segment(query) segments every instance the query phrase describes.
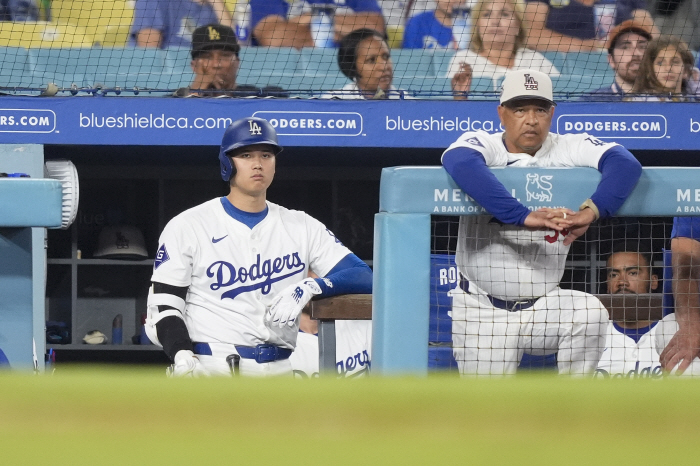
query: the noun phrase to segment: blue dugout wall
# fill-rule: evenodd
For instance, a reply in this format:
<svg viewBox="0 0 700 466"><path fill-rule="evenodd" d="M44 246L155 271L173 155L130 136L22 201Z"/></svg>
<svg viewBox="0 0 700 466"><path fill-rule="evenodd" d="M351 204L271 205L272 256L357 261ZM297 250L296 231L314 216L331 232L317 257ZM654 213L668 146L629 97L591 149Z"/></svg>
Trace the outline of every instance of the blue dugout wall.
<svg viewBox="0 0 700 466"><path fill-rule="evenodd" d="M431 215L477 215L487 213L460 189L442 167L395 167L383 169L380 190L380 210L375 219L374 248L373 333L373 370L384 375L406 374L425 375L428 370L430 243L430 227ZM594 192L600 179L600 172L589 168L533 169L527 168L492 168L495 175L514 196L532 210L544 207L567 207L574 210ZM618 212L617 216L691 216L700 214L700 168L645 168L634 191ZM526 179L529 174L548 176L552 187L543 192L533 192Z"/></svg>

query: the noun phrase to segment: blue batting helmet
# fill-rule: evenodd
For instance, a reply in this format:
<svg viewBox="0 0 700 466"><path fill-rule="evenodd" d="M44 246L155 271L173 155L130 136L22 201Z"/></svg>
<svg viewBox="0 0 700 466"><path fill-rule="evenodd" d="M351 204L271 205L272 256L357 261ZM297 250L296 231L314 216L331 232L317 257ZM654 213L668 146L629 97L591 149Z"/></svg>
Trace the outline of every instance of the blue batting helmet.
<svg viewBox="0 0 700 466"><path fill-rule="evenodd" d="M272 146L275 154L279 154L283 148L279 145L275 129L270 124L267 120L260 118L252 117L248 117L234 121L228 127L223 136L220 148L219 156L221 167L221 176L224 181L229 181L235 173L235 168L231 160L228 155L229 152L242 147L258 144L266 144Z"/></svg>

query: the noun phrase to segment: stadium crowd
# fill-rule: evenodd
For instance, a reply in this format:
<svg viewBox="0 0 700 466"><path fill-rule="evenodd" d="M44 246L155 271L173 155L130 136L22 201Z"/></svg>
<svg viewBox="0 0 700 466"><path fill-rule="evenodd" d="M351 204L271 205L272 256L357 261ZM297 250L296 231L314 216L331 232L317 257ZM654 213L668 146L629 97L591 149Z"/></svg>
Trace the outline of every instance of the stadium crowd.
<svg viewBox="0 0 700 466"><path fill-rule="evenodd" d="M439 69L437 80L447 78L454 99L467 99L477 88L474 80L491 78L495 90L508 69L538 69L555 78L555 91L577 90L585 100L694 100L700 76L693 54L700 46L699 34L694 34L698 21L697 0L617 0L611 1L587 0L567 2L543 0L139 0L113 3L112 11L106 3L72 0L16 0L3 3L2 18L16 23L42 21L91 31L81 43L91 42L93 46L112 47L192 48L195 30L207 26L230 28L235 34L228 40L241 50L247 47L330 48L342 51L343 39L357 30L373 30L383 41L390 61L392 51L424 50L416 56L438 50L450 63ZM341 65L324 61L326 68L309 71L331 75L341 72L350 79L343 92L362 87ZM384 79L394 79L381 89L398 91L397 81L415 72L408 65L396 76L387 68ZM592 81L604 85L597 89L574 79L579 74L601 78ZM103 20L93 27L84 22L87 6ZM78 30L56 29L54 41L59 42ZM204 62L199 53L191 65L195 74ZM409 80L411 91L419 90L417 97L431 97ZM415 77L421 77L420 65L416 65ZM655 60L667 59L668 63L655 65ZM270 84L251 82L253 88ZM229 84L228 91L235 91L235 85ZM360 88L353 97L364 95ZM219 58L205 58L210 64Z"/></svg>

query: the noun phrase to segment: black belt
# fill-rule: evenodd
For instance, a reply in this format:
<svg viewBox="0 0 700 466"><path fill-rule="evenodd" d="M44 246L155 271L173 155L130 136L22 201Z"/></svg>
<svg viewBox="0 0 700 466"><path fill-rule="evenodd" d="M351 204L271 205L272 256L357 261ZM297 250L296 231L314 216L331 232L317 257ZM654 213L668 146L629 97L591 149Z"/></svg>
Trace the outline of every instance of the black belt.
<svg viewBox="0 0 700 466"><path fill-rule="evenodd" d="M248 347L235 345L235 348L240 357L248 359L253 359L258 363L266 363L275 361L288 359L292 353L293 350L279 347L267 344L261 344L254 347ZM212 351L210 345L207 343L199 343L195 342L194 344L193 353L201 355L212 355Z"/></svg>
<svg viewBox="0 0 700 466"><path fill-rule="evenodd" d="M523 300L503 300L486 294L487 297L494 307L513 312L531 308L539 298L534 298ZM469 282L464 277L460 275L460 288L469 294Z"/></svg>

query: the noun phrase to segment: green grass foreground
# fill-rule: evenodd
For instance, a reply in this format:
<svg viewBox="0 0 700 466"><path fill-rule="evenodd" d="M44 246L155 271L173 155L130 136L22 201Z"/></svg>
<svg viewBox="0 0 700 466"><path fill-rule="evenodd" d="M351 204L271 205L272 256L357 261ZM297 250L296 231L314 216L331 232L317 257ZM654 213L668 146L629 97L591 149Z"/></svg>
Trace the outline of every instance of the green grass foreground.
<svg viewBox="0 0 700 466"><path fill-rule="evenodd" d="M208 379L166 379L162 370L134 369L61 368L51 375L0 373L0 465L127 465L226 465L353 464L359 465L452 464L589 464L698 464L700 460L700 382L689 380L578 380L547 375L532 375L506 379L463 379L440 376L421 378L376 376L364 380Z"/></svg>

